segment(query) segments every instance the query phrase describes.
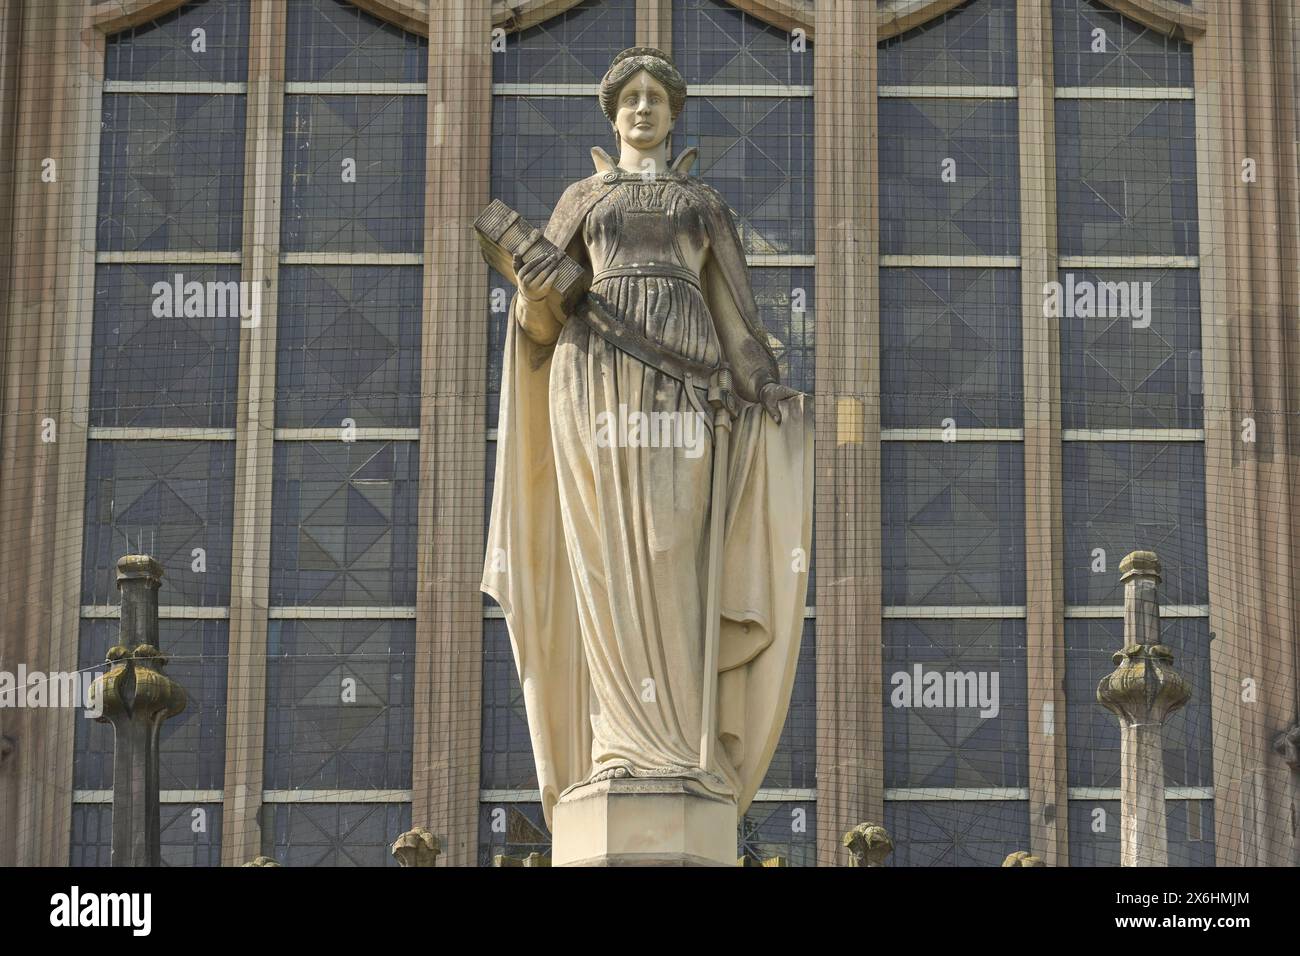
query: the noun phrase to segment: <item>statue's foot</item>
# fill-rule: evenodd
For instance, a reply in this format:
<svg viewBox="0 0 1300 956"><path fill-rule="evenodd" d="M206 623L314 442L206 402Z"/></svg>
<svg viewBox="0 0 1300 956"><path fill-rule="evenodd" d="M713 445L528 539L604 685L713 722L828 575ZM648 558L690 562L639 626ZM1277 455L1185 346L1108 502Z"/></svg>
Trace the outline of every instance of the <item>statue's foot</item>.
<svg viewBox="0 0 1300 956"><path fill-rule="evenodd" d="M593 783L611 779L617 779L626 778L631 776L630 772L627 767L617 766L598 771L590 777L588 782Z"/></svg>

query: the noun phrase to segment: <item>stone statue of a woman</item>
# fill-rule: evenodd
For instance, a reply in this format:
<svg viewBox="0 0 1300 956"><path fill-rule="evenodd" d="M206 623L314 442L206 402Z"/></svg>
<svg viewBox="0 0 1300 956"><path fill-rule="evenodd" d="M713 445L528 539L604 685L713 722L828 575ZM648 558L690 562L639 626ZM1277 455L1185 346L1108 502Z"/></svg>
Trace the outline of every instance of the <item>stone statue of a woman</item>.
<svg viewBox="0 0 1300 956"><path fill-rule="evenodd" d="M686 174L695 151L668 163L669 134L686 101L686 83L669 58L657 49L634 48L616 56L600 87L600 106L616 130L618 160L593 149L597 171L564 192L545 230L546 237L593 273L590 291L567 316L548 297L559 254L517 268L518 291L512 303L505 350L495 487L483 584L504 610L518 667L547 821L565 791L612 779L680 779L731 800L742 813L762 780L785 720L802 631L811 525L812 479L812 399L783 385L756 306L732 213L715 189ZM711 370L728 367L737 399L728 461L715 463L708 397ZM716 740L709 767L700 767L705 640L718 629ZM709 568L711 475L715 465L726 469L726 510L720 569ZM720 629L705 624L709 574L720 574ZM641 344L627 349L607 333L612 322Z"/></svg>

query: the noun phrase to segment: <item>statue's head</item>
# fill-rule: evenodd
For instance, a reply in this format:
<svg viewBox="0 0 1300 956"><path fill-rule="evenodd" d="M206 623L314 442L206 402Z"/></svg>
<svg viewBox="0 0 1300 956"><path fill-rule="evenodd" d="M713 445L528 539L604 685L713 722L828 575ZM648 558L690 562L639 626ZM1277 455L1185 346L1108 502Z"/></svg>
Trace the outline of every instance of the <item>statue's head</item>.
<svg viewBox="0 0 1300 956"><path fill-rule="evenodd" d="M653 149L663 142L672 131L675 120L685 105L687 94L686 82L668 55L654 48L636 47L624 51L616 56L601 83L599 95L602 109L613 126L616 137L620 143L626 142L641 150Z"/></svg>

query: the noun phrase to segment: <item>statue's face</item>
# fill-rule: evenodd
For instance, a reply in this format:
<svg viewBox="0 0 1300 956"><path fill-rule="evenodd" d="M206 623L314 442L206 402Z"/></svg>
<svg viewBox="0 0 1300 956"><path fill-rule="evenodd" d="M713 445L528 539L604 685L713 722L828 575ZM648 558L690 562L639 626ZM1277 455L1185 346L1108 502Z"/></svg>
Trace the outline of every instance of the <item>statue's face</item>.
<svg viewBox="0 0 1300 956"><path fill-rule="evenodd" d="M646 71L641 70L627 81L620 92L615 124L622 141L644 151L655 148L664 141L671 131L673 125L668 94L664 87Z"/></svg>

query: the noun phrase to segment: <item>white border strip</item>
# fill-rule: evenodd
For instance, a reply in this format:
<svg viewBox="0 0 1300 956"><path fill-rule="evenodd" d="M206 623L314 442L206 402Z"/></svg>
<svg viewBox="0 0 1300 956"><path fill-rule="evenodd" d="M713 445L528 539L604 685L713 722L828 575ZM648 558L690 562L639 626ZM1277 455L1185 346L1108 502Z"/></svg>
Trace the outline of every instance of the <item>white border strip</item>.
<svg viewBox="0 0 1300 956"><path fill-rule="evenodd" d="M354 82L294 81L285 83L285 95L415 95L422 96L427 95L428 88L426 83L378 82Z"/></svg>
<svg viewBox="0 0 1300 956"><path fill-rule="evenodd" d="M881 255L880 260L880 268L1020 268L1020 256L962 255Z"/></svg>
<svg viewBox="0 0 1300 956"><path fill-rule="evenodd" d="M966 441L1024 441L1024 428L972 428L957 426L953 431L957 442ZM881 430L880 441L915 442L944 442L944 433L948 430L941 428L897 428Z"/></svg>
<svg viewBox="0 0 1300 956"><path fill-rule="evenodd" d="M990 86L968 85L889 85L878 87L878 97L886 99L903 98L987 99L1015 99L1018 95L1017 87L994 85Z"/></svg>
<svg viewBox="0 0 1300 956"><path fill-rule="evenodd" d="M486 620L500 620L504 619L504 612L496 603L484 607L483 612L483 618ZM816 620L816 606L806 605L804 611L804 620Z"/></svg>
<svg viewBox="0 0 1300 956"><path fill-rule="evenodd" d="M280 255L278 264L291 266L304 265L333 265L348 266L385 265L423 265L423 253L374 253L330 252L285 252Z"/></svg>
<svg viewBox="0 0 1300 956"><path fill-rule="evenodd" d="M202 265L206 264L225 265L239 265L241 261L241 253L237 251L158 250L150 250L124 251L100 251L95 254L96 264L150 264L173 265Z"/></svg>
<svg viewBox="0 0 1300 956"><path fill-rule="evenodd" d="M159 619L180 620L227 620L230 616L228 607L209 607L174 605L160 605L159 610ZM82 605L80 611L80 616L84 619L121 619L121 605Z"/></svg>
<svg viewBox="0 0 1300 956"><path fill-rule="evenodd" d="M1121 788L1089 787L1068 787L1068 800L1121 800ZM1165 787L1165 800L1214 800L1213 787Z"/></svg>
<svg viewBox="0 0 1300 956"><path fill-rule="evenodd" d="M1056 99L1061 100L1191 100L1195 98L1194 90L1189 87L1056 87L1054 93Z"/></svg>
<svg viewBox="0 0 1300 956"><path fill-rule="evenodd" d="M197 790L172 790L162 789L159 794L160 802L166 804L219 803L223 801L223 789ZM72 800L73 804L112 804L112 789L79 789L73 791Z"/></svg>
<svg viewBox="0 0 1300 956"><path fill-rule="evenodd" d="M809 254L754 254L746 256L746 261L749 266L761 268L782 267L815 267L815 255Z"/></svg>
<svg viewBox="0 0 1300 956"><path fill-rule="evenodd" d="M887 620L898 619L969 619L1026 618L1026 609L1025 605L1005 606L979 605L981 606L887 606L883 608L882 617Z"/></svg>
<svg viewBox="0 0 1300 956"><path fill-rule="evenodd" d="M283 620L291 619L316 620L325 620L340 619L346 620L367 619L416 619L416 608L404 606L383 606L371 607L349 606L280 606L268 608L268 618Z"/></svg>
<svg viewBox="0 0 1300 956"><path fill-rule="evenodd" d="M87 429L88 440L138 441L149 440L218 441L235 441L237 429L231 428L177 427L124 427L92 426Z"/></svg>
<svg viewBox="0 0 1300 956"><path fill-rule="evenodd" d="M1115 428L1113 429L1063 429L1062 434L1062 441L1087 442L1134 441L1187 442L1199 442L1205 440L1205 429Z"/></svg>
<svg viewBox="0 0 1300 956"><path fill-rule="evenodd" d="M266 804L293 804L297 803L312 804L364 803L406 803L412 801L412 791L397 789L363 789L307 790L263 790L262 801Z"/></svg>
<svg viewBox="0 0 1300 956"><path fill-rule="evenodd" d="M1064 256L1059 258L1058 269L1070 269L1099 270L1104 269L1196 269L1200 266L1198 256L1160 255L1120 255L1118 256Z"/></svg>
<svg viewBox="0 0 1300 956"><path fill-rule="evenodd" d="M1122 619L1124 615L1123 605L1097 606L1088 606L1070 605L1065 608L1064 616L1068 619ZM1209 605L1160 605L1158 615L1162 618L1209 618Z"/></svg>
<svg viewBox="0 0 1300 956"><path fill-rule="evenodd" d="M247 94L247 82L139 80L104 80L103 87L103 94Z"/></svg>
<svg viewBox="0 0 1300 956"><path fill-rule="evenodd" d="M419 427L358 427L353 430L354 441L419 441ZM274 441L341 441L341 426L322 428L275 428L274 433Z"/></svg>
<svg viewBox="0 0 1300 956"><path fill-rule="evenodd" d="M997 801L1016 800L1025 801L1029 799L1029 788L1003 788L919 787L917 788L886 788L884 797L885 801L900 802L950 801Z"/></svg>

